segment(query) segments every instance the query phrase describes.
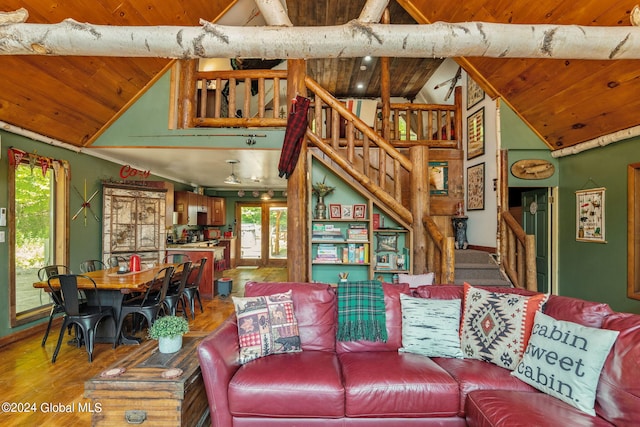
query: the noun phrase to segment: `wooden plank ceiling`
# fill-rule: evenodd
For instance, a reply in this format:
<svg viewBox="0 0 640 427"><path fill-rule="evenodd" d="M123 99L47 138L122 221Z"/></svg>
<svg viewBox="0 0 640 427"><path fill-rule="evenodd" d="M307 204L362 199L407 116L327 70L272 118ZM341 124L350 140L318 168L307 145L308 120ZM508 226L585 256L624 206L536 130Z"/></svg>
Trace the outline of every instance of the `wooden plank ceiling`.
<svg viewBox="0 0 640 427"><path fill-rule="evenodd" d="M637 125L640 121L637 112L640 108L640 61L591 61L459 58L459 62L474 76L489 94L503 97L554 150ZM127 106L170 62L165 59L82 57L5 57L0 58L0 120L76 146L85 146ZM391 0L390 5L391 23L487 21L509 23L548 23L628 26L631 3L608 0L585 0L581 2L560 2L553 0L524 1L468 0L454 6L450 0ZM57 23L69 17L81 22L115 25L198 25L199 19L214 20L235 2L230 0L151 1L147 0L102 0L95 2L45 2L38 0L4 0L2 11L12 11L23 7L29 11L29 23ZM308 63L308 73L338 97L376 97L379 93L379 61L374 58L367 64L362 58L313 60ZM288 0L288 10L293 24L305 26L342 24L358 17L366 0ZM391 59L392 95L412 99L439 64L442 59ZM361 91L355 87L360 81L366 86Z"/></svg>

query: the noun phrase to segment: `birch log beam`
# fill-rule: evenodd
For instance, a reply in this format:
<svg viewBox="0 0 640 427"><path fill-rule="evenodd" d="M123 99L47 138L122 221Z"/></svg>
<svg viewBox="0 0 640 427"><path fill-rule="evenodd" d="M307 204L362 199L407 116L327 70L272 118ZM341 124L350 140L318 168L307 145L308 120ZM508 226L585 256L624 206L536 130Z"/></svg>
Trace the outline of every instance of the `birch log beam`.
<svg viewBox="0 0 640 427"><path fill-rule="evenodd" d="M405 25L391 25L368 23L356 20L338 26L308 27L269 26L252 28L215 25L203 20L200 27L157 26L141 27L94 25L68 19L57 24L8 23L0 26L0 55L106 56L119 57L157 57L187 59L194 58L231 58L298 59L375 56L428 58L463 57L586 59L603 60L640 59L640 28L635 26L605 27L566 25L532 25L473 22Z"/></svg>

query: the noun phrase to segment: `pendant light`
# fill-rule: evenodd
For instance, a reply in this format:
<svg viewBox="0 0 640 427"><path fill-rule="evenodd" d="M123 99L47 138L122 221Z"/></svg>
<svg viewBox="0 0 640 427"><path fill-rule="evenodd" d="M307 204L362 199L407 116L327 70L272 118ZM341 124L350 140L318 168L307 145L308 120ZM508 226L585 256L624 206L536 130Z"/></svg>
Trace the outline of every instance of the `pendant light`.
<svg viewBox="0 0 640 427"><path fill-rule="evenodd" d="M234 185L241 184L241 182L234 172L234 165L240 162L238 160L230 159L231 160L226 160L227 163L231 165L231 173L224 181L225 184L229 184Z"/></svg>

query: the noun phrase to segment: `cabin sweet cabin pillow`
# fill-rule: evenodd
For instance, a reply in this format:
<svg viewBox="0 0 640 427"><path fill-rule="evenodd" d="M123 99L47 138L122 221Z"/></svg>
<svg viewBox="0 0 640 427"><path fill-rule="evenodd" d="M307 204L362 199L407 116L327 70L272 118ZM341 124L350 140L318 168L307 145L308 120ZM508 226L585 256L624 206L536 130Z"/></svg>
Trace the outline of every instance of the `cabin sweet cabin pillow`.
<svg viewBox="0 0 640 427"><path fill-rule="evenodd" d="M511 374L541 391L559 399L591 415L595 415L594 405L599 377L607 356L619 333L618 331L593 328L566 321L560 321L539 312L536 316L530 339L522 360Z"/></svg>

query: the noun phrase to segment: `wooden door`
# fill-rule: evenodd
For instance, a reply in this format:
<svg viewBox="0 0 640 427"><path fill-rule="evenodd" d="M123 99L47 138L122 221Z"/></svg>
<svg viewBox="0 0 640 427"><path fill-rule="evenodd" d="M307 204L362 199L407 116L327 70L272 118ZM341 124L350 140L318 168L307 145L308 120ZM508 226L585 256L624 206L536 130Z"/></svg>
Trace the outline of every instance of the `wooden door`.
<svg viewBox="0 0 640 427"><path fill-rule="evenodd" d="M550 270L550 212L548 200L548 194L549 190L545 188L541 188L523 192L521 196L523 212L522 216L523 227L526 234L533 234L536 239L536 272L538 291L543 292L550 292L549 274Z"/></svg>

